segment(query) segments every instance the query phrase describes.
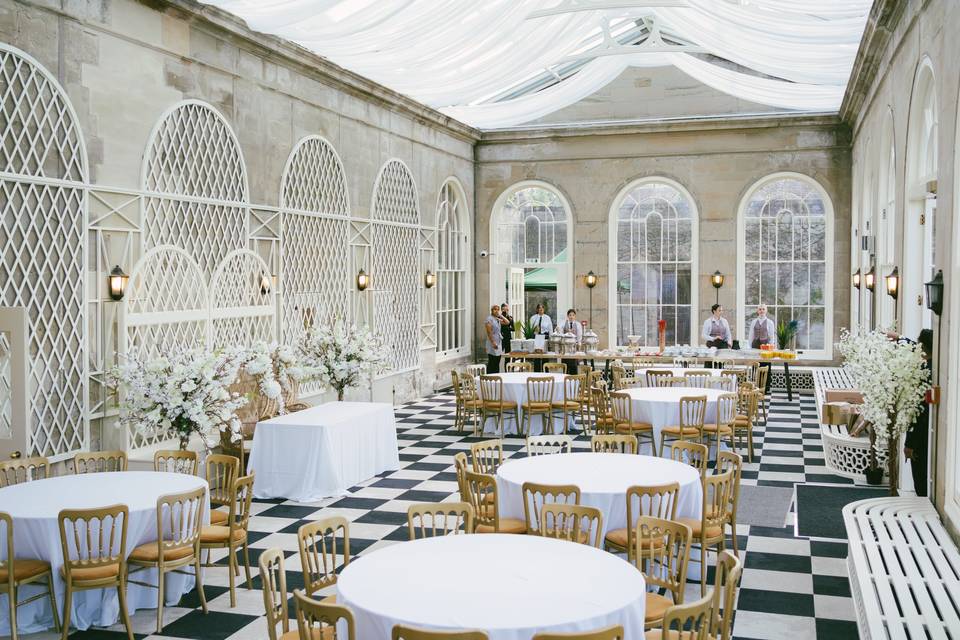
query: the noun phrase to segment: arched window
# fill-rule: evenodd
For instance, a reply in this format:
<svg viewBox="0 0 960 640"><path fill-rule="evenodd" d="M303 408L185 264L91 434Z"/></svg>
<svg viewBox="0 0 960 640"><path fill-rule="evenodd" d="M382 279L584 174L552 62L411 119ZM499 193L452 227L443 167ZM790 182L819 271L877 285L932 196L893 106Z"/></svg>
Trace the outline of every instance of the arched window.
<svg viewBox="0 0 960 640"><path fill-rule="evenodd" d="M618 345L629 344L629 336L638 336L640 345L658 345L658 320L666 319L666 340L668 344L696 343L693 318L696 307L696 289L693 276L696 272L697 218L695 206L689 193L678 184L667 179L654 177L635 181L622 190L615 200L611 209L610 233L611 261L610 296L615 302L612 317L611 333Z"/></svg>
<svg viewBox="0 0 960 640"><path fill-rule="evenodd" d="M568 248L570 208L565 198L551 185L538 181L525 181L512 186L499 197L495 205L491 233L491 243L495 254L491 263L491 302L510 302L513 317L519 321L528 317L537 303L545 303L548 315L556 319L571 303L571 288L570 257Z"/></svg>
<svg viewBox="0 0 960 640"><path fill-rule="evenodd" d="M467 289L468 239L468 222L466 196L457 178L448 178L441 188L437 205L437 321L438 333L437 352L442 357L456 356L466 352L469 346L469 322L467 313L469 293Z"/></svg>
<svg viewBox="0 0 960 640"><path fill-rule="evenodd" d="M883 265L880 274L887 275L896 263L896 242L898 235L896 228L897 210L896 167L896 155L892 112L887 111L877 159L880 164L880 176L878 188L879 208L880 219L876 227L875 249L878 264ZM893 325L895 314L895 301L888 295L879 295L878 326L889 327Z"/></svg>
<svg viewBox="0 0 960 640"><path fill-rule="evenodd" d="M833 213L832 204L824 189L812 179L797 173L779 173L764 178L751 188L741 203L738 229L740 246L745 254L738 265L738 301L741 336L745 336L748 325L756 316L756 308L761 303L767 304L769 314L776 324L797 320L798 328L795 345L789 345L813 357L832 357L832 319L828 309L832 312L832 257Z"/></svg>

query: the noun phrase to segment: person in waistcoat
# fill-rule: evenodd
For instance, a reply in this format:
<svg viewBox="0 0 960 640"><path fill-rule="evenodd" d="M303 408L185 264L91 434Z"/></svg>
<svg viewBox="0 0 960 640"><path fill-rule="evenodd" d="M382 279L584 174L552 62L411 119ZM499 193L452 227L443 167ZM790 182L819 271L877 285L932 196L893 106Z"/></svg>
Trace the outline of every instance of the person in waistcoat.
<svg viewBox="0 0 960 640"><path fill-rule="evenodd" d="M485 351L487 355L487 375L499 373L500 367L500 360L502 356L502 340L500 316L500 305L492 305L490 314L485 321Z"/></svg>
<svg viewBox="0 0 960 640"><path fill-rule="evenodd" d="M514 329L514 319L510 313L509 305L505 301L500 307L501 330L503 353L508 354L512 352L512 337Z"/></svg>
<svg viewBox="0 0 960 640"><path fill-rule="evenodd" d="M711 308L711 315L704 323L702 329L702 337L705 341L707 347L715 347L719 349L725 349L729 348L732 342L732 334L727 320L722 316L723 312L723 307L719 304L714 304Z"/></svg>
<svg viewBox="0 0 960 640"><path fill-rule="evenodd" d="M551 317L545 313L545 305L541 303L536 306L536 313L530 317L529 324L533 330L534 336L544 336L544 343L548 339L553 330L553 325ZM539 372L542 371L543 359L535 357L534 362L535 371Z"/></svg>
<svg viewBox="0 0 960 640"><path fill-rule="evenodd" d="M577 319L576 309L569 309L567 313L567 318L561 328L562 334L573 334L576 338L576 342L578 345L582 343L583 332L583 328L581 324ZM564 359L563 362L566 365L567 375L574 375L577 373L578 361L574 359Z"/></svg>
<svg viewBox="0 0 960 640"><path fill-rule="evenodd" d="M774 324L767 314L767 305L762 303L757 306L757 317L751 321L748 330L748 343L752 349L759 349L764 345L772 345L776 348L776 329ZM770 376L769 372L770 366L770 362L761 362L760 366L767 368L768 370L764 392L769 394ZM780 346L785 348L785 344Z"/></svg>

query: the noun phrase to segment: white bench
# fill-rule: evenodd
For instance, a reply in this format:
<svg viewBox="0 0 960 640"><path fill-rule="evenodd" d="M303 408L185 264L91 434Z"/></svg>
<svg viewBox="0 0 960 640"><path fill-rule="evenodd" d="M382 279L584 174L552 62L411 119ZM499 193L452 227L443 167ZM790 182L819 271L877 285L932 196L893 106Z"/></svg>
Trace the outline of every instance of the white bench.
<svg viewBox="0 0 960 640"><path fill-rule="evenodd" d="M844 425L821 425L821 438L824 450L825 466L834 474L856 479L863 479L865 469L869 466L870 454L870 445L869 438L865 436L852 437ZM847 372L842 368L817 368L814 372L815 391L818 415L821 415L827 389L854 389L855 385ZM877 451L878 465L885 469L887 456L885 451Z"/></svg>
<svg viewBox="0 0 960 640"><path fill-rule="evenodd" d="M948 640L960 636L960 553L945 529L933 505L927 498L908 497L904 498L875 498L852 503L842 509L849 540L847 563L850 583L856 609L860 637L867 640Z"/></svg>

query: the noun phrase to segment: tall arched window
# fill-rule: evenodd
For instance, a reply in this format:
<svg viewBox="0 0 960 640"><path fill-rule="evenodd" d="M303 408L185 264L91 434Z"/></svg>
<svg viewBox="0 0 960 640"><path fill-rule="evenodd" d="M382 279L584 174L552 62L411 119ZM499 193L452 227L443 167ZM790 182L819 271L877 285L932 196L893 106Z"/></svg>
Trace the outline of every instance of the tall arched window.
<svg viewBox="0 0 960 640"><path fill-rule="evenodd" d="M548 314L555 319L565 311L571 300L571 259L568 248L570 209L564 197L551 185L538 181L525 181L512 186L499 197L495 206L491 231L491 243L495 254L491 263L491 287L492 303L507 301L511 304L513 318L520 320L529 316L536 304L544 303Z"/></svg>
<svg viewBox="0 0 960 640"><path fill-rule="evenodd" d="M896 167L896 155L892 112L887 111L877 160L880 164L880 176L878 188L879 208L880 219L876 227L876 239L874 245L878 264L883 265L881 272L884 276L891 271L896 262L896 243L898 236L896 228L897 210ZM878 326L889 327L893 325L895 314L895 302L889 295L879 295Z"/></svg>
<svg viewBox="0 0 960 640"><path fill-rule="evenodd" d="M667 344L696 342L693 318L696 307L696 290L694 276L696 272L697 218L695 206L689 193L680 185L664 178L654 177L635 181L622 190L613 203L610 222L610 247L614 249L610 257L610 296L615 302L612 317L611 333L618 345L628 344L630 336L638 336L641 346L658 344L658 320L665 319Z"/></svg>
<svg viewBox="0 0 960 640"><path fill-rule="evenodd" d="M812 357L832 357L832 317L826 310L832 310L832 259L833 213L832 204L823 188L809 177L794 173L778 173L762 179L751 188L741 203L738 228L738 245L743 248L743 259L738 262L738 301L741 336L745 336L749 322L755 318L758 304L765 303L771 317L776 324L797 320L799 327L794 347Z"/></svg>
<svg viewBox="0 0 960 640"><path fill-rule="evenodd" d="M439 357L452 357L466 352L469 346L468 300L470 293L467 289L467 268L469 252L467 203L463 189L456 178L448 178L440 189L437 206L437 287L438 291L437 308L437 318L438 336L437 349Z"/></svg>

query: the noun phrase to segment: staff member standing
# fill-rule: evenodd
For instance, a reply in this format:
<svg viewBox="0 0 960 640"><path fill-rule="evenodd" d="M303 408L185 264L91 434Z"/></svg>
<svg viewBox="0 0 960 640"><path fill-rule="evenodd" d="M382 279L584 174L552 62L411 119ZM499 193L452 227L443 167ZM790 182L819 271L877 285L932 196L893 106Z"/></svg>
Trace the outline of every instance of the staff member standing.
<svg viewBox="0 0 960 640"><path fill-rule="evenodd" d="M577 319L577 315L575 309L569 309L567 313L567 318L563 326L563 334L572 334L576 336L576 343L581 345L583 334L583 327ZM564 362L568 375L575 375L577 372L578 361L573 359L565 359Z"/></svg>
<svg viewBox="0 0 960 640"><path fill-rule="evenodd" d="M904 456L911 461L911 469L916 495L920 497L927 497L928 472L929 429L930 425L930 406L925 400L904 440ZM929 329L923 329L918 336L918 342L922 349L925 361L924 365L929 371L932 367L933 339L933 332Z"/></svg>
<svg viewBox="0 0 960 640"><path fill-rule="evenodd" d="M553 324L550 316L545 314L545 306L541 303L536 306L536 313L530 319L530 325L532 328L535 336L544 335L544 342L548 339L553 330ZM542 372L543 360L537 357L534 361L535 371Z"/></svg>
<svg viewBox="0 0 960 640"><path fill-rule="evenodd" d="M776 346L775 343L776 330L773 322L767 315L767 305L762 303L757 308L757 317L751 321L748 332L748 343L752 349L759 349L764 345L770 344Z"/></svg>
<svg viewBox="0 0 960 640"><path fill-rule="evenodd" d="M512 336L514 329L514 319L510 314L509 304L503 303L500 309L501 328L503 352L505 354L512 352Z"/></svg>
<svg viewBox="0 0 960 640"><path fill-rule="evenodd" d="M732 334L728 323L726 319L722 317L723 311L723 307L719 304L714 304L711 308L711 316L703 323L702 336L707 346L722 349L729 348L732 342Z"/></svg>
<svg viewBox="0 0 960 640"><path fill-rule="evenodd" d="M500 360L502 355L502 340L500 314L500 305L492 305L491 312L485 322L486 339L485 342L485 349L488 358L487 363L487 375L499 373Z"/></svg>

